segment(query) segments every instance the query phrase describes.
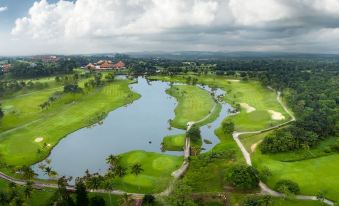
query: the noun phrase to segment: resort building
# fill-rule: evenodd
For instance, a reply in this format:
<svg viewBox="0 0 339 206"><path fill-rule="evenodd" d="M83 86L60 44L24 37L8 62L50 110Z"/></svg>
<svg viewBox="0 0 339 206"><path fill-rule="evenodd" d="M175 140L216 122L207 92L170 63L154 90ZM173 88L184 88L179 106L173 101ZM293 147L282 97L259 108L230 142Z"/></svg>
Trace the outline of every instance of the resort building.
<svg viewBox="0 0 339 206"><path fill-rule="evenodd" d="M125 68L125 63L121 61L118 62L114 64L112 61L105 60L101 60L96 63L92 64L93 63L90 63L84 67L90 70L95 70L99 71L108 70L117 70Z"/></svg>

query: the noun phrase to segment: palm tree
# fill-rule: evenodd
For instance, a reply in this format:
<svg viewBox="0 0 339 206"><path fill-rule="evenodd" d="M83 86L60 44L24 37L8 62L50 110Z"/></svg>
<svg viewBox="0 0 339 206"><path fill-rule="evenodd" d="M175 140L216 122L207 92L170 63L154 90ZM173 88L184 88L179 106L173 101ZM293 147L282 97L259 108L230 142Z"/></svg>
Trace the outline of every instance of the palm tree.
<svg viewBox="0 0 339 206"><path fill-rule="evenodd" d="M33 188L33 183L30 181L29 180L26 184L26 185L24 189L24 195L27 197L25 198L30 198L32 194Z"/></svg>
<svg viewBox="0 0 339 206"><path fill-rule="evenodd" d="M103 177L99 175L94 175L90 177L89 177L86 182L87 183L87 187L91 189L95 189L95 190L99 188L99 187L102 183L103 179Z"/></svg>
<svg viewBox="0 0 339 206"><path fill-rule="evenodd" d="M144 171L144 170L141 165L142 164L137 163L135 164L131 167L131 173L137 176L142 172Z"/></svg>
<svg viewBox="0 0 339 206"><path fill-rule="evenodd" d="M115 175L121 178L125 176L127 172L127 169L124 167L120 165L117 165L114 169L114 174L117 174Z"/></svg>
<svg viewBox="0 0 339 206"><path fill-rule="evenodd" d="M121 196L120 203L119 205L124 206L128 206L131 201L131 199L130 195L129 195L126 193L125 193Z"/></svg>
<svg viewBox="0 0 339 206"><path fill-rule="evenodd" d="M49 177L53 177L57 176L57 172L52 170L52 168L50 167L45 167L44 171L45 169L44 173L45 171L46 176L47 174Z"/></svg>
<svg viewBox="0 0 339 206"><path fill-rule="evenodd" d="M111 198L111 193L114 188L114 185L112 181L108 180L106 180L103 184L104 189L108 191L110 193L108 193L109 195L110 205L112 205Z"/></svg>
<svg viewBox="0 0 339 206"><path fill-rule="evenodd" d="M21 171L24 178L29 180L33 178L37 175L31 168L27 166L24 166L20 168L20 172Z"/></svg>
<svg viewBox="0 0 339 206"><path fill-rule="evenodd" d="M142 164L136 163L138 164L134 164L131 168L131 174L135 174L133 175L138 176L141 172L145 171L144 170L141 165ZM140 190L140 185L138 185L138 189Z"/></svg>
<svg viewBox="0 0 339 206"><path fill-rule="evenodd" d="M112 167L114 167L119 164L121 157L117 155L117 156L111 154L106 160L107 164L108 164Z"/></svg>
<svg viewBox="0 0 339 206"><path fill-rule="evenodd" d="M4 205L2 206L7 205L9 204L9 196L6 192L0 191L0 205Z"/></svg>

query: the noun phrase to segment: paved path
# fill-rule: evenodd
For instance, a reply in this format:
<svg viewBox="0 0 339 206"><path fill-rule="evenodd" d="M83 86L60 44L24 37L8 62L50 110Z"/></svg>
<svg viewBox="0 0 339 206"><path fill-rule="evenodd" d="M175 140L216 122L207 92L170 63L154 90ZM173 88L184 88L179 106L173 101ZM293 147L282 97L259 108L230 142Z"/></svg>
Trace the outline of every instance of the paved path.
<svg viewBox="0 0 339 206"><path fill-rule="evenodd" d="M288 121L279 125L268 128L263 130L246 132L233 132L232 136L235 141L240 149L244 157L247 164L251 166L252 166L252 163L250 154L246 149L242 143L239 138L240 135L249 134L258 134L272 130L282 127L296 120L293 114L287 108L283 102L281 98L281 94L279 91L277 94L277 100L288 114L289 114L291 118L292 119ZM261 189L261 193L277 197L284 197L284 194L275 191L269 188L266 184L261 181L260 180L259 186ZM318 200L316 196L315 196L296 195L295 198L301 200ZM332 206L335 204L331 201L326 199L323 202L328 205Z"/></svg>

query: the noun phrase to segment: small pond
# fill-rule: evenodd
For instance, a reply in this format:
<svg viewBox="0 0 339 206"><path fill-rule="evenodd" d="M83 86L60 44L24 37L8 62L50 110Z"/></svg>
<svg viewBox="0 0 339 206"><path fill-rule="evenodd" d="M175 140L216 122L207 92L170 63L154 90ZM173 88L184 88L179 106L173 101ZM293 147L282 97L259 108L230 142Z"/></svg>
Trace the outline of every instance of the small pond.
<svg viewBox="0 0 339 206"><path fill-rule="evenodd" d="M183 133L186 131L170 127L168 120L175 118L174 110L177 104L176 99L170 96L165 92L170 86L168 82L154 81L150 82L142 77L138 77L137 83L130 85L130 88L141 95L141 98L128 105L119 108L109 113L100 125L95 125L89 128L84 128L70 134L60 141L53 149L48 159L52 161L49 166L61 176L63 175L75 177L82 176L87 169L91 172L104 172L107 168L105 161L106 157L111 154L119 154L134 150L142 150L162 153L161 148L161 143L164 136ZM215 121L201 128L202 138L211 140L212 144L204 144L203 147L207 151L220 141L213 132L228 114L229 105L223 102L221 114ZM40 179L49 179L39 168L39 163L32 166ZM182 155L182 152L176 152L166 151L165 154L178 155ZM224 91L216 89L213 93L220 94ZM204 86L204 89L211 91L211 88Z"/></svg>

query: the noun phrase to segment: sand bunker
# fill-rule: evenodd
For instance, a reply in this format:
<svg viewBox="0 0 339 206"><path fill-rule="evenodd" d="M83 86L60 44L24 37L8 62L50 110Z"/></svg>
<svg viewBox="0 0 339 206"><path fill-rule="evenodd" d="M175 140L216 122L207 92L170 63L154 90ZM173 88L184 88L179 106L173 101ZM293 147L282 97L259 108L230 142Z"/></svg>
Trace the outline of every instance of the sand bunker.
<svg viewBox="0 0 339 206"><path fill-rule="evenodd" d="M233 82L240 82L240 80L234 79L229 79L226 81Z"/></svg>
<svg viewBox="0 0 339 206"><path fill-rule="evenodd" d="M253 153L256 149L258 145L263 141L261 140L256 143L252 145L251 146L251 152Z"/></svg>
<svg viewBox="0 0 339 206"><path fill-rule="evenodd" d="M286 117L279 112L277 112L273 110L269 110L267 111L271 114L271 118L274 120L284 120L285 118Z"/></svg>
<svg viewBox="0 0 339 206"><path fill-rule="evenodd" d="M38 143L43 141L45 139L43 137L39 137L34 140L34 141Z"/></svg>
<svg viewBox="0 0 339 206"><path fill-rule="evenodd" d="M256 110L254 107L252 107L246 103L240 103L240 106L245 109L247 113L250 113Z"/></svg>

